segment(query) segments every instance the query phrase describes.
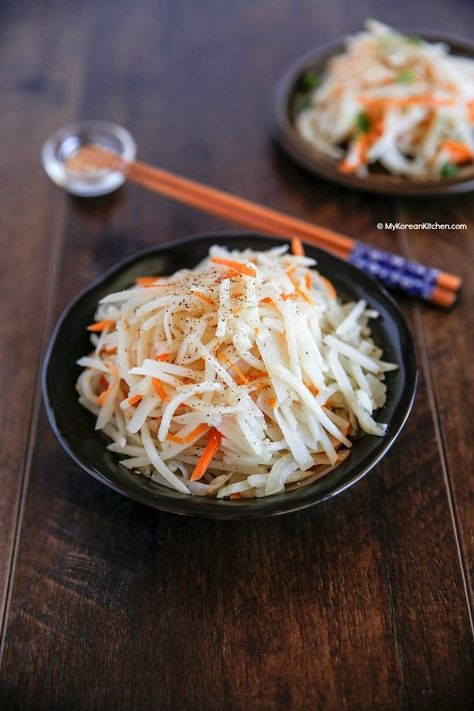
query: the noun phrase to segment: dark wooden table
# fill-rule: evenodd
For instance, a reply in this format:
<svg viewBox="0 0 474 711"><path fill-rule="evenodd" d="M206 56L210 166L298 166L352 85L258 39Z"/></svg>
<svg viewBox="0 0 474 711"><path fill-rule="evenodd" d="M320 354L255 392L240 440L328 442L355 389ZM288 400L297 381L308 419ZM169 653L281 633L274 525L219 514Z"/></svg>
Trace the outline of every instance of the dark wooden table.
<svg viewBox="0 0 474 711"><path fill-rule="evenodd" d="M367 15L389 22L467 34L474 18L470 1L318 2L311 0L190 0L30 1L0 4L1 155L0 159L1 311L0 599L3 651L0 702L1 709L193 709L205 711L235 709L467 709L473 693L469 571L473 561L472 475L473 427L473 234L468 231L377 231L377 221L465 223L473 227L472 196L430 200L401 200L353 193L313 179L274 149L268 136L268 112L273 84L290 60L322 41L359 28ZM38 162L42 142L53 130L77 118L108 118L127 126L137 138L141 158L458 274L466 280L460 304L449 314L401 298L400 302L416 341L422 377L413 413L395 448L370 476L336 499L305 512L269 520L228 523L195 520L161 514L122 498L88 477L62 451L52 435L42 407L39 380L42 355L55 318L76 293L115 262L141 248L194 233L232 226L127 185L114 196L89 201L70 198L49 183Z"/></svg>

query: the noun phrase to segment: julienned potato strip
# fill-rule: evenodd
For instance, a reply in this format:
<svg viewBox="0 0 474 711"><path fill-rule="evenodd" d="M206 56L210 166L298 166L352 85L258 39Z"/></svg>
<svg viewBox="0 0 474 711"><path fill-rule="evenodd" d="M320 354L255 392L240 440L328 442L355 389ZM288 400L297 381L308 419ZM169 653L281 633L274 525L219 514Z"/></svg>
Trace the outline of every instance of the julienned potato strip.
<svg viewBox="0 0 474 711"><path fill-rule="evenodd" d="M369 324L378 314L368 308L365 301L342 304L331 283L314 269L315 261L305 256L300 242L294 239L290 255L285 245L265 252L228 250L214 245L207 258L192 270L181 270L169 277L142 276L132 288L104 297L99 304L90 332L93 352L77 361L84 368L77 382L80 403L96 416L96 427L111 439L108 449L120 455L122 466L185 494L236 499L268 496L312 481L334 469L350 454L351 438L360 429L372 435L383 436L387 425L376 422L372 414L386 402L385 373L399 366L382 361L382 351L373 343Z"/></svg>

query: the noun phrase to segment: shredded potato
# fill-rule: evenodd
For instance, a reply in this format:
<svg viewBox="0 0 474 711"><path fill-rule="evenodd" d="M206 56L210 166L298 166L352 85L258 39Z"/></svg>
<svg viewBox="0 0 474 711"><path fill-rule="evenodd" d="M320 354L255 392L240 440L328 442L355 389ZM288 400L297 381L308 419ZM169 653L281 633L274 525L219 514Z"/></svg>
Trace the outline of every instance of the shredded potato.
<svg viewBox="0 0 474 711"><path fill-rule="evenodd" d="M342 172L355 173L360 177L368 175L369 165L378 163L391 173L403 175L415 179L452 177L458 173L460 165L472 165L474 158L474 61L465 57L451 55L445 45L428 43L415 36L405 36L378 22L370 20L366 23L366 31L348 39L345 51L331 60L321 82L314 72L307 75L308 93L299 96L303 106L296 116L295 125L301 136L318 151L337 161Z"/></svg>
<svg viewBox="0 0 474 711"><path fill-rule="evenodd" d="M333 470L350 453L351 439L358 429L382 437L387 425L376 422L372 413L385 403L385 373L398 367L382 360L382 352L372 341L369 321L377 316L364 301L342 304L314 268L315 261L303 255L288 255L286 245L264 252L227 250L215 245L206 259L193 270L182 270L169 277L140 277L135 286L102 299L96 313L96 327L89 328L94 351L77 362L83 369L77 383L80 403L96 416L96 426L112 440L107 448L120 455L123 467L184 494L232 499L267 496L311 482Z"/></svg>

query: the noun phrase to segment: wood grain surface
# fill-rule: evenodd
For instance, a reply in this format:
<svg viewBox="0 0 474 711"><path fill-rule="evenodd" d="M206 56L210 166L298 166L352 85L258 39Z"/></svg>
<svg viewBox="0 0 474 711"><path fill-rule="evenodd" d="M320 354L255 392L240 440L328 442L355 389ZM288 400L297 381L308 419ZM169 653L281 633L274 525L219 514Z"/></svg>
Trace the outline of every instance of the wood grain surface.
<svg viewBox="0 0 474 711"><path fill-rule="evenodd" d="M467 709L473 697L472 584L474 537L472 496L473 388L473 202L470 196L432 200L403 200L352 193L309 176L281 154L268 139L269 113L274 83L289 62L318 43L359 28L367 15L399 25L468 34L474 15L468 0L401 2L325 3L310 0L102 1L22 1L0 4L1 153L0 157L1 321L0 519L1 709L141 709L241 710ZM141 159L461 275L465 284L459 305L450 314L404 299L399 301L415 337L421 380L414 410L396 446L371 475L336 499L300 513L269 520L225 523L189 519L157 513L114 494L82 472L57 445L43 412L39 388L41 358L54 320L75 294L116 261L142 248L194 233L232 226L127 185L114 195L94 200L73 199L56 189L40 170L40 146L50 132L76 118L105 118L125 125L137 139ZM469 230L377 230L379 222L467 223Z"/></svg>

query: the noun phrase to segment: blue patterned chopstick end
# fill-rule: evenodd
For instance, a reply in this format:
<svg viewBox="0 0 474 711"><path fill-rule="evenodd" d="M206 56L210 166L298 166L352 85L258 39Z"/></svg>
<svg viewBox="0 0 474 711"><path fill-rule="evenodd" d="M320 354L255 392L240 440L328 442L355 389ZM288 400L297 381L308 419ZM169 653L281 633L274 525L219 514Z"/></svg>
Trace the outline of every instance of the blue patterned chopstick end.
<svg viewBox="0 0 474 711"><path fill-rule="evenodd" d="M360 243L356 243L350 255L348 261L370 275L380 280L388 287L400 290L411 296L425 300L429 300L436 286L438 274L437 270L409 260L397 255Z"/></svg>

